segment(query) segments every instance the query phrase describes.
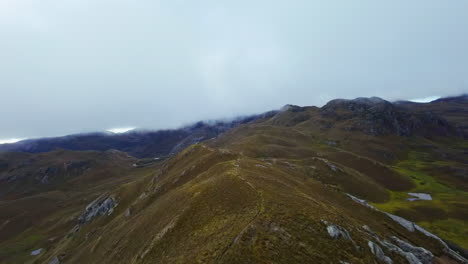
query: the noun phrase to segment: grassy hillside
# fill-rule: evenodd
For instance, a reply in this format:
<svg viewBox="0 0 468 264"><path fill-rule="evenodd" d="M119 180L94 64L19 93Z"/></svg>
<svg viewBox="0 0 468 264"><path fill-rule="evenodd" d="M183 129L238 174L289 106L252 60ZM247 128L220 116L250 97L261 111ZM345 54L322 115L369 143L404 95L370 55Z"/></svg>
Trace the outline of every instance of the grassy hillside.
<svg viewBox="0 0 468 264"><path fill-rule="evenodd" d="M0 178L9 184L2 185L0 232L0 263L107 263L390 263L408 263L408 259L415 258L422 263L465 263L444 242L411 223L401 220L398 216L414 221L452 244L468 249L467 232L468 201L466 141L456 126L439 116L397 108L379 98L352 101L338 100L323 108L288 106L274 116L241 125L215 138L189 147L165 160L144 159L138 160L120 152L82 152L58 151L40 154L9 153L0 160ZM431 200L408 200L410 192L430 195ZM30 252L42 248L41 252L34 257Z"/></svg>
<svg viewBox="0 0 468 264"><path fill-rule="evenodd" d="M7 153L0 155L0 161L5 164L0 174L1 183L0 218L0 263L25 263L31 260L30 252L36 249L53 244L62 238L76 223L76 218L82 211L85 206L103 192L114 189L124 183L134 181L142 169L134 169L132 165L136 160L124 153L116 151L100 152L77 152L61 150L39 154L13 153ZM48 181L41 181L44 177L48 177Z"/></svg>
<svg viewBox="0 0 468 264"><path fill-rule="evenodd" d="M40 262L59 255L65 263L260 263L337 263L341 261L356 263L372 263L376 257L368 250L367 241L375 238L362 227L366 225L381 238L394 233L413 243L424 246L437 254L444 255L437 242L421 234L409 232L383 214L357 204L341 192L279 162L275 163L253 158L237 153L209 148L202 145L194 145L170 160L162 167L138 181L121 186L114 194L121 201L114 212L87 225L78 232L64 238L36 260ZM352 240L331 238L327 231L327 222L339 225L349 231ZM392 254L393 259L403 261L400 255ZM131 214L125 214L130 208Z"/></svg>
<svg viewBox="0 0 468 264"><path fill-rule="evenodd" d="M449 137L405 137L390 135L370 136L360 131L350 131L346 129L349 121L332 122L322 116L317 108L305 108L300 111L289 110L265 122L243 126L231 131L228 135L209 143L215 146L228 148L256 158L271 158L285 162L296 169L313 176L313 168L317 168L319 163L338 168L327 172L316 173L316 178L323 183L333 185L343 191L373 202L378 208L412 220L426 227L433 232L468 249L468 232L466 220L468 215L467 177L468 161L466 154L467 140L456 135ZM433 201L407 201L409 191L432 194ZM290 120L301 120L297 123L291 123ZM333 126L326 125L331 122Z"/></svg>

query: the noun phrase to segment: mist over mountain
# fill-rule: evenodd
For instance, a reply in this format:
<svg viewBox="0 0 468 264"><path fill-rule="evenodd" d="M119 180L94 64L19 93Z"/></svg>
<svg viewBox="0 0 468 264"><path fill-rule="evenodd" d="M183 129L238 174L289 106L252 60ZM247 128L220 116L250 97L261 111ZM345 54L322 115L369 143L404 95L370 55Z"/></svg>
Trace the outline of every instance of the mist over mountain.
<svg viewBox="0 0 468 264"><path fill-rule="evenodd" d="M29 0L2 0L0 4L0 70L1 111L0 139L43 137L98 131L116 127L143 127L151 129L175 128L193 121L247 115L264 112L285 104L321 106L333 99L378 96L390 101L442 96L452 96L467 92L468 31L467 2L463 0L440 1L430 0L376 2L371 0L363 0L358 4L340 1L297 0L293 3L267 0L224 2L208 0L187 3L179 1L161 2L146 1L137 3L118 0L45 1Z"/></svg>
<svg viewBox="0 0 468 264"><path fill-rule="evenodd" d="M27 152L34 153L51 151L58 148L81 151L86 150L93 150L102 151L114 149L126 152L135 157L142 158L147 158L156 157L163 158L176 153L188 146L209 139L214 138L230 129L242 124L254 121L258 119L267 118L275 114L275 110L266 113L231 119L222 120L200 121L191 125L176 129L160 130L156 131L135 129L125 133L120 133L116 134L107 132L100 132L70 135L61 137L44 138L24 140L16 143L8 144L0 144L0 151L4 151Z"/></svg>

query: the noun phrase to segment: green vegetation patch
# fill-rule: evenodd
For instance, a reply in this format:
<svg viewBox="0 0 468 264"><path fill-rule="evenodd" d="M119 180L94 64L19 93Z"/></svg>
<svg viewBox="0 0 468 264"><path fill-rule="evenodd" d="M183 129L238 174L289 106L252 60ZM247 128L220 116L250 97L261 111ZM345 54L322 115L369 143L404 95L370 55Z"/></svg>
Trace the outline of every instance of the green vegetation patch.
<svg viewBox="0 0 468 264"><path fill-rule="evenodd" d="M419 222L420 225L428 230L430 230L437 234L446 240L450 241L459 245L466 248L468 244L468 222L463 220L455 219L450 219L449 219L433 221L434 222Z"/></svg>
<svg viewBox="0 0 468 264"><path fill-rule="evenodd" d="M30 253L33 250L37 249L36 246L45 240L45 237L41 234L33 233L35 234L27 234L31 232L25 232L13 241L3 242L5 243L0 244L0 262L8 258L11 263L24 263L26 260L31 258Z"/></svg>
<svg viewBox="0 0 468 264"><path fill-rule="evenodd" d="M468 212L468 192L463 191L451 185L442 182L434 171L439 166L445 166L450 162L446 161L433 161L429 153L412 151L408 155L407 159L399 162L394 166L394 170L403 175L410 178L416 186L412 189L404 192L391 191L389 202L373 204L379 209L399 215L408 219L414 221L444 239L449 240L465 248L468 248L468 241L467 237L468 223L463 218ZM409 201L410 196L407 192L420 193L426 193L431 195L432 200L423 200Z"/></svg>

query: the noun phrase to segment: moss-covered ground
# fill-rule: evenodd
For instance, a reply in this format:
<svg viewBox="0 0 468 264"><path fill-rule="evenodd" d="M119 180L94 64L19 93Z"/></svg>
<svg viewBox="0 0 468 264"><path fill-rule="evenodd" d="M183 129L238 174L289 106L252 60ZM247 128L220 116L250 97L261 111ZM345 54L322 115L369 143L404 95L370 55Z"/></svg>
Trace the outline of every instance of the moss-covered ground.
<svg viewBox="0 0 468 264"><path fill-rule="evenodd" d="M395 191L391 191L389 201L384 203L375 203L374 205L382 210L396 214L414 221L426 228L430 231L445 239L453 242L465 248L468 248L468 225L466 218L468 215L468 192L461 190L451 183L444 180L446 175L439 175L437 168L444 166L461 166L456 162L450 161L432 160L430 153L413 151L408 154L408 158L397 163L394 167L395 171L410 178L416 186L410 190L402 192ZM425 200L409 201L408 192L427 193L432 196L432 200Z"/></svg>

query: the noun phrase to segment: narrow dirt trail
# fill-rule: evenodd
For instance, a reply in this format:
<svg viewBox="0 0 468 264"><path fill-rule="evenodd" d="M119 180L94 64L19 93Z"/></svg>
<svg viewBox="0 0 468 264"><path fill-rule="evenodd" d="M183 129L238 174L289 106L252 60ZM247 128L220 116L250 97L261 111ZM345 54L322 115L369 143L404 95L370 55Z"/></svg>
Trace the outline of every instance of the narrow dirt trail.
<svg viewBox="0 0 468 264"><path fill-rule="evenodd" d="M242 176L241 171L241 166L240 164L241 158L239 158L235 161L234 166L234 176L238 177L240 179L248 185L253 191L257 193L258 197L257 211L253 217L245 226L234 238L214 262L215 263L219 263L222 258L227 254L228 250L232 248L232 247L242 236L245 232L265 210L263 193L259 190L249 181Z"/></svg>

